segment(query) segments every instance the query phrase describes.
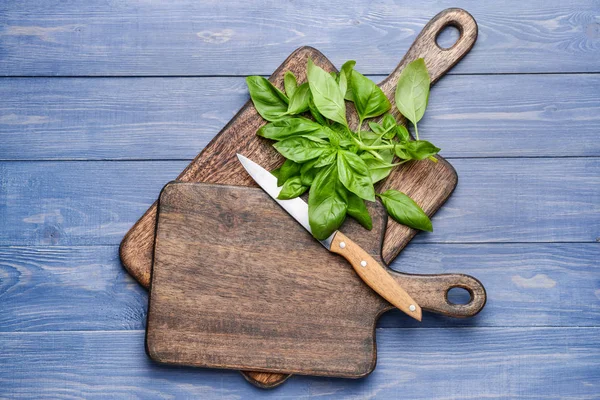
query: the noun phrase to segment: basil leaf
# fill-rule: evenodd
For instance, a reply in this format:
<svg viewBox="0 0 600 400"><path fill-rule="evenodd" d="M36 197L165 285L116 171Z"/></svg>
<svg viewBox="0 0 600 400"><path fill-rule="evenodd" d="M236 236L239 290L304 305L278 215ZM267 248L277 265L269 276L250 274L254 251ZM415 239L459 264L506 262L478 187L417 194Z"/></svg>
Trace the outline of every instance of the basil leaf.
<svg viewBox="0 0 600 400"><path fill-rule="evenodd" d="M387 211L393 219L402 224L410 227L416 229L432 232L433 230L431 222L429 218L419 206L408 196L396 190L389 190L378 195L381 199Z"/></svg>
<svg viewBox="0 0 600 400"><path fill-rule="evenodd" d="M288 105L288 97L266 79L260 76L248 76L246 80L251 98L257 111L265 120L274 121L283 117L287 111Z"/></svg>
<svg viewBox="0 0 600 400"><path fill-rule="evenodd" d="M384 149L377 152L382 157L384 161L391 164L393 162L394 156L394 151L391 149Z"/></svg>
<svg viewBox="0 0 600 400"><path fill-rule="evenodd" d="M301 181L303 185L307 186L311 186L313 181L315 177L322 168L316 168L314 167L318 160L319 159L315 159L302 164L301 170Z"/></svg>
<svg viewBox="0 0 600 400"><path fill-rule="evenodd" d="M301 165L291 160L286 160L280 168L278 177L277 186L281 186L290 178L300 174Z"/></svg>
<svg viewBox="0 0 600 400"><path fill-rule="evenodd" d="M430 84L430 78L424 60L419 58L406 66L400 75L396 89L395 96L396 105L399 111L409 120L415 125L423 116L428 103Z"/></svg>
<svg viewBox="0 0 600 400"><path fill-rule="evenodd" d="M348 84L352 70L356 63L356 61L350 60L343 64L338 77L338 85L342 94L343 94L345 98L348 91Z"/></svg>
<svg viewBox="0 0 600 400"><path fill-rule="evenodd" d="M330 148L330 151L320 156L317 161L314 165L314 168L319 168L324 167L333 163L336 161L337 153L337 152L334 148Z"/></svg>
<svg viewBox="0 0 600 400"><path fill-rule="evenodd" d="M282 140L294 136L309 135L307 134L318 136L322 138L327 138L327 136L320 124L306 118L297 117L299 118L287 118L266 124L257 131L257 135L266 138L274 140Z"/></svg>
<svg viewBox="0 0 600 400"><path fill-rule="evenodd" d="M360 157L364 161L368 168L372 183L374 184L384 179L388 176L395 166L383 160L378 159L369 153L363 153Z"/></svg>
<svg viewBox="0 0 600 400"><path fill-rule="evenodd" d="M296 78L294 74L290 71L287 71L284 76L284 84L285 92L290 99L293 95L297 87L298 87Z"/></svg>
<svg viewBox="0 0 600 400"><path fill-rule="evenodd" d="M388 131L392 130L397 125L396 122L395 117L394 119L393 115L388 113L383 117L382 121L382 125L385 130Z"/></svg>
<svg viewBox="0 0 600 400"><path fill-rule="evenodd" d="M362 159L357 154L344 150L339 150L337 160L339 179L348 190L353 193L364 199L371 201L375 201L375 194L368 167Z"/></svg>
<svg viewBox="0 0 600 400"><path fill-rule="evenodd" d="M283 185L282 189L277 197L278 199L285 200L292 199L297 197L303 194L308 188L308 187L301 184L301 180L300 176L294 176L286 181Z"/></svg>
<svg viewBox="0 0 600 400"><path fill-rule="evenodd" d="M360 133L363 143L368 146L373 145L375 141L379 140L379 136L377 133L369 131L361 131Z"/></svg>
<svg viewBox="0 0 600 400"><path fill-rule="evenodd" d="M343 64L340 73L344 73L346 76L346 81L349 82L351 78L351 74L354 67L357 61L351 60ZM345 100L354 101L354 97L351 86L347 82L346 87L346 91L342 90L343 95L344 93L344 98ZM341 86L339 88L343 89Z"/></svg>
<svg viewBox="0 0 600 400"><path fill-rule="evenodd" d="M369 230L373 229L372 228L372 220L365 204L364 200L352 193L348 193L348 203L347 214L354 218L356 220L364 227Z"/></svg>
<svg viewBox="0 0 600 400"><path fill-rule="evenodd" d="M401 142L404 142L409 141L410 137L410 135L406 127L402 125L397 125L396 130L396 135Z"/></svg>
<svg viewBox="0 0 600 400"><path fill-rule="evenodd" d="M413 159L414 158L410 155L408 153L404 148L398 145L394 148L394 152L396 156L400 158L400 159L407 160Z"/></svg>
<svg viewBox="0 0 600 400"><path fill-rule="evenodd" d="M304 137L292 137L278 142L273 145L276 150L286 158L296 162L301 163L318 157L325 153L329 148L326 144L318 143Z"/></svg>
<svg viewBox="0 0 600 400"><path fill-rule="evenodd" d="M336 230L341 226L345 219L347 210L347 196L344 188L339 181L338 176L337 165L334 163L328 167L321 170L316 176L310 189L308 202L309 222L313 236L320 240L326 239Z"/></svg>
<svg viewBox="0 0 600 400"><path fill-rule="evenodd" d="M372 121L368 123L369 126L372 131L377 134L380 135L385 133L385 131L384 127L380 124Z"/></svg>
<svg viewBox="0 0 600 400"><path fill-rule="evenodd" d="M350 85L352 89L355 107L361 120L378 116L386 112L391 108L391 104L381 89L371 80L355 70L351 72Z"/></svg>
<svg viewBox="0 0 600 400"><path fill-rule="evenodd" d="M319 112L324 116L329 119L347 126L346 115L346 111L344 97L339 88L334 78L321 68L317 66L309 58L308 62L307 75L311 93L314 104Z"/></svg>
<svg viewBox="0 0 600 400"><path fill-rule="evenodd" d="M438 153L441 150L435 146L431 143L427 141L418 140L416 141L410 141L405 143L405 151L412 159L421 160L425 159Z"/></svg>
<svg viewBox="0 0 600 400"><path fill-rule="evenodd" d="M294 93L289 100L289 104L287 112L289 114L299 114L304 112L308 110L309 108L310 89L308 84L304 83L297 88Z"/></svg>
<svg viewBox="0 0 600 400"><path fill-rule="evenodd" d="M279 168L277 168L271 171L271 174L277 178L279 177L280 170L280 166Z"/></svg>
<svg viewBox="0 0 600 400"><path fill-rule="evenodd" d="M324 117L320 114L315 105L311 93L311 96L309 100L309 110L312 116L315 120L316 121L323 126L327 126L328 124Z"/></svg>

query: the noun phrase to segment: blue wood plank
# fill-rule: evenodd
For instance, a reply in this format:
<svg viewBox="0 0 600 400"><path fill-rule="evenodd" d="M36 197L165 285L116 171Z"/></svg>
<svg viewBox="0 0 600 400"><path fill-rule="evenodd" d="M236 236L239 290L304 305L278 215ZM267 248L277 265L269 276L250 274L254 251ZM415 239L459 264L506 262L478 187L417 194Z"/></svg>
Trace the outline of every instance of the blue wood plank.
<svg viewBox="0 0 600 400"><path fill-rule="evenodd" d="M597 0L551 0L488 2L462 0L422 1L416 8L413 3L352 0L339 0L317 3L306 0L290 2L241 2L233 0L142 2L131 0L119 2L76 2L29 0L17 2L4 2L0 7L0 33L1 75L163 75L270 74L292 50L302 45L311 45L320 49L338 65L347 59L356 59L364 72L386 74L393 69L428 20L446 7L462 7L471 12L479 23L480 35L473 52L455 68L457 73L544 72L599 72L598 45L600 39Z"/></svg>
<svg viewBox="0 0 600 400"><path fill-rule="evenodd" d="M262 398L325 399L358 398L398 399L466 398L557 399L569 398L588 399L597 398L600 388L600 330L596 328L548 328L520 329L471 328L467 329L377 329L378 353L378 366L369 377L356 380L313 378L296 376L274 391L264 391L247 384L237 372L161 366L150 362L144 351L144 331L124 332L6 333L0 335L0 395L17 398L128 398L132 397L148 399L168 397L214 399Z"/></svg>
<svg viewBox="0 0 600 400"><path fill-rule="evenodd" d="M49 78L13 79L0 79L0 143L0 159L9 160L62 159L191 159L211 140L248 99L244 78L151 78L87 79ZM600 120L600 75L570 75L447 76L433 88L427 113L420 123L421 135L441 147L444 157L600 156L599 128ZM375 75L376 82L384 77Z"/></svg>
<svg viewBox="0 0 600 400"><path fill-rule="evenodd" d="M481 244L467 245L445 244L410 244L391 266L397 270L429 274L455 272L468 273L480 279L487 289L489 300L484 310L477 317L469 319L452 319L425 313L423 322L419 323L398 312L388 312L382 318L377 326L387 328L410 327L420 328L459 327L600 326L600 282L598 275L597 261L600 257L600 244ZM69 247L52 246L48 247L0 247L0 331L7 332L110 330L145 329L147 294L124 270L119 262L117 246Z"/></svg>
<svg viewBox="0 0 600 400"><path fill-rule="evenodd" d="M452 163L458 171L459 182L455 193L433 219L434 233L419 233L413 241L430 243L511 242L596 242L600 228L600 158L565 158L561 159L519 158L515 159L453 159ZM76 162L0 162L0 245L99 245L120 243L122 237L155 199L164 184L178 175L188 161L116 162Z"/></svg>

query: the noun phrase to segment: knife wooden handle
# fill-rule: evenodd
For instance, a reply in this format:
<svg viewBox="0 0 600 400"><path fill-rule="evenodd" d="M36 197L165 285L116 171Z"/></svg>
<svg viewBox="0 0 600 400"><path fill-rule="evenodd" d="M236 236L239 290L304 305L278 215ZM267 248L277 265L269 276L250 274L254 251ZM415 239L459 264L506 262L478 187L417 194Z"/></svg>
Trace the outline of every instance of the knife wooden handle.
<svg viewBox="0 0 600 400"><path fill-rule="evenodd" d="M352 266L360 278L371 288L390 303L398 308L408 315L419 321L423 318L421 308L392 276L387 272L386 268L382 266L362 248L342 233L338 231L332 240L330 251L344 257Z"/></svg>

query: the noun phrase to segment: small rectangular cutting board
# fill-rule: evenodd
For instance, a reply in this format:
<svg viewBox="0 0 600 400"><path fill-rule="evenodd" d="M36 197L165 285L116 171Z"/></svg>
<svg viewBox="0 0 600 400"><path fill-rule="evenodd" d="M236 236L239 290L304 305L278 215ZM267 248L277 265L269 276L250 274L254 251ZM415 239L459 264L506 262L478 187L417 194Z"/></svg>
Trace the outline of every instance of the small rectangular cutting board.
<svg viewBox="0 0 600 400"><path fill-rule="evenodd" d="M326 250L261 189L196 183L170 183L163 190L160 199L147 327L147 350L151 358L164 363L193 366L357 378L372 372L376 362L375 325L377 317L393 307L361 281L345 259ZM458 317L474 316L485 305L485 291L477 279L462 274L420 275L403 274L387 270L424 309ZM374 228L368 232L350 219L343 227L344 232L381 263L381 247L387 216L379 202L370 206ZM472 300L463 306L447 302L446 293L452 287L463 287L471 293Z"/></svg>
<svg viewBox="0 0 600 400"><path fill-rule="evenodd" d="M237 152L243 153L267 168L276 168L283 160L273 149L268 141L256 136L255 132L265 123L249 101L178 177L180 181L221 183L248 186L256 185L245 173L234 157ZM424 58L433 84L469 52L477 39L477 26L472 16L464 10L452 8L443 11L434 17L423 29L396 69L379 85L393 104L395 86L402 69L410 62L420 57ZM436 164L429 162L409 163L395 169L386 180L379 185L379 190L393 188L408 193L431 216L441 207L456 186L457 179L454 168L442 158L438 157L440 161ZM121 243L120 254L124 266L133 277L145 287L149 287L156 216L156 202L146 212L127 234ZM302 47L291 54L269 79L278 87L283 88L283 74L288 70L294 72L301 82L306 79L305 72L306 62L309 57L318 65L332 72L336 68L318 51L309 47ZM383 259L389 264L417 232L392 221L388 226L383 245ZM250 382L263 387L271 387L284 381L284 376L273 374L242 372ZM441 49L435 41L437 36L448 24L457 27L461 36L451 48ZM357 123L356 114L349 113L351 125ZM392 111L399 117L394 105Z"/></svg>

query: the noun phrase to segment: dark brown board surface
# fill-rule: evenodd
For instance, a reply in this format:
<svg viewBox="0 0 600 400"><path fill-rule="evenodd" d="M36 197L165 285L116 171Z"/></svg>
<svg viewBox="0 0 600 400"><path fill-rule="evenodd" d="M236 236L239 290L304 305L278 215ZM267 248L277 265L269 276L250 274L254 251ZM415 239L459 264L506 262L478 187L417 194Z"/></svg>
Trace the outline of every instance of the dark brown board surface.
<svg viewBox="0 0 600 400"><path fill-rule="evenodd" d="M235 159L235 153L241 152L268 168L276 168L283 159L275 152L267 141L255 136L256 130L265 123L249 101L229 123L179 176L178 180L230 184L248 186L255 186L254 182L245 174ZM436 16L426 25L396 69L379 85L392 102L396 82L403 68L410 62L420 57L424 58L430 73L432 84L439 79L471 49L477 37L477 26L473 18L462 9L446 9ZM454 169L440 156L438 163L426 162L410 163L396 169L380 186L381 190L392 188L403 191L415 199L429 215L433 215L446 200L456 185L457 179ZM156 211L156 202L126 235L121 244L121 259L128 272L145 287L149 286ZM281 89L284 71L290 70L296 74L301 82L305 80L305 66L308 58L327 70L336 69L319 51L309 47L302 47L291 54L270 78ZM383 245L383 259L389 263L406 245L416 232L392 221L388 226ZM448 25L455 25L462 35L450 49L442 49L435 43L435 37ZM283 377L278 377L261 374L249 379L260 386L267 387L282 381ZM356 124L355 115L351 114L351 121Z"/></svg>
<svg viewBox="0 0 600 400"><path fill-rule="evenodd" d="M207 367L357 378L372 372L376 362L375 323L380 314L393 307L365 285L343 258L327 251L260 189L232 186L189 183L171 183L165 187L160 198L147 328L147 351L154 360L165 363ZM485 305L485 290L475 278L460 274L428 275L407 275L388 270L424 309L459 317L473 316ZM381 247L387 216L381 205L375 202L372 206L373 230L367 231L349 219L343 228L344 232L381 263ZM464 306L447 303L446 292L452 287L464 287L472 293L472 301Z"/></svg>

